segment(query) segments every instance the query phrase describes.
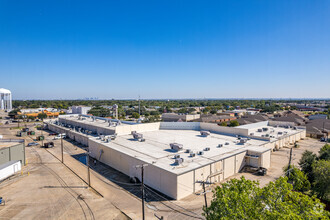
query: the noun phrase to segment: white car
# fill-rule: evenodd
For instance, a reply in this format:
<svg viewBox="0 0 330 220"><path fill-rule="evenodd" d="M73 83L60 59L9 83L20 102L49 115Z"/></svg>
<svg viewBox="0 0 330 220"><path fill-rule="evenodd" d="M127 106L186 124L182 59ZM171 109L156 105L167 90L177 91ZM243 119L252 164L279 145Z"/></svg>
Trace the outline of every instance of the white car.
<svg viewBox="0 0 330 220"><path fill-rule="evenodd" d="M36 142L32 142L27 145L29 146L36 146L40 144Z"/></svg>

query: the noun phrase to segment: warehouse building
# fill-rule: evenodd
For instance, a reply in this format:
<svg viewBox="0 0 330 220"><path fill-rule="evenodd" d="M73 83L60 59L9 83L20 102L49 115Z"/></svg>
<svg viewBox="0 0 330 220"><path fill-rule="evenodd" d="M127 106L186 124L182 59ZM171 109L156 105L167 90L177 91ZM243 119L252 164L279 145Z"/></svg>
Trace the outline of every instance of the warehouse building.
<svg viewBox="0 0 330 220"><path fill-rule="evenodd" d="M2 181L20 171L22 166L25 165L25 149L24 140L20 139L0 139L0 181Z"/></svg>
<svg viewBox="0 0 330 220"><path fill-rule="evenodd" d="M66 133L68 137L89 146L91 156L104 163L133 178L141 179L140 170L136 169L135 165L148 164L145 170L145 184L174 199L181 199L200 190L202 186L196 181L207 180L214 182L220 182L240 171L246 164L248 166L270 168L271 151L293 143L305 137L305 129L294 127L289 123L267 121L238 127L222 127L212 123L194 122L164 122L137 124L110 119L93 117L85 115L73 115L69 116L62 116L57 120L48 121L47 125L50 130L61 133Z"/></svg>

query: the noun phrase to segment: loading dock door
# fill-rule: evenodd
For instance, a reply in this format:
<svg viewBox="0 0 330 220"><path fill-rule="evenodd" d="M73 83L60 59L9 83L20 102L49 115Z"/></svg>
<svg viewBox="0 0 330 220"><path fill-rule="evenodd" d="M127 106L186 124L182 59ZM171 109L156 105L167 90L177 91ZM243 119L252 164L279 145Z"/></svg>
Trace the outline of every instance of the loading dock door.
<svg viewBox="0 0 330 220"><path fill-rule="evenodd" d="M259 167L259 157L257 158L253 157L250 157L250 166L255 167Z"/></svg>

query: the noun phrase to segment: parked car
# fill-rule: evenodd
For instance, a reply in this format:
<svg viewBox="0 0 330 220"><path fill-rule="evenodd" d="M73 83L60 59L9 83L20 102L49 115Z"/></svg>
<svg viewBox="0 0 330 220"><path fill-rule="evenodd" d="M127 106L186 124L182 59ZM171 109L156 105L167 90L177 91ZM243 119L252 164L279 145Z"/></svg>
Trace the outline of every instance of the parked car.
<svg viewBox="0 0 330 220"><path fill-rule="evenodd" d="M49 136L56 136L58 134L56 133L50 133Z"/></svg>
<svg viewBox="0 0 330 220"><path fill-rule="evenodd" d="M36 142L32 142L27 145L29 146L36 146L40 144Z"/></svg>

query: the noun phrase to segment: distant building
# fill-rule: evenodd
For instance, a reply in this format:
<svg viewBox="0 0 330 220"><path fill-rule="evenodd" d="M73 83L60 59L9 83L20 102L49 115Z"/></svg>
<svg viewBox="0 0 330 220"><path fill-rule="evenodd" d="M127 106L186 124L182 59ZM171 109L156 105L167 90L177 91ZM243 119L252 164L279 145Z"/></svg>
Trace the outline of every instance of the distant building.
<svg viewBox="0 0 330 220"><path fill-rule="evenodd" d="M91 110L91 107L83 106L72 106L72 114L80 114L87 115L89 110Z"/></svg>
<svg viewBox="0 0 330 220"><path fill-rule="evenodd" d="M310 115L308 118L309 120L322 119L327 119L328 118L326 114L318 114L314 115Z"/></svg>
<svg viewBox="0 0 330 220"><path fill-rule="evenodd" d="M203 116L198 119L193 120L194 122L198 122L213 123L217 123L219 124L223 122L227 122L232 120L236 120L237 118L232 116L224 115L205 115L207 116Z"/></svg>
<svg viewBox="0 0 330 220"><path fill-rule="evenodd" d="M171 113L163 113L162 116L162 120L165 122L187 122L192 121L196 119L200 118L200 114L193 114L195 115L189 114Z"/></svg>
<svg viewBox="0 0 330 220"><path fill-rule="evenodd" d="M320 138L326 136L330 133L330 120L328 119L315 119L306 123L306 130L307 136L315 138Z"/></svg>

